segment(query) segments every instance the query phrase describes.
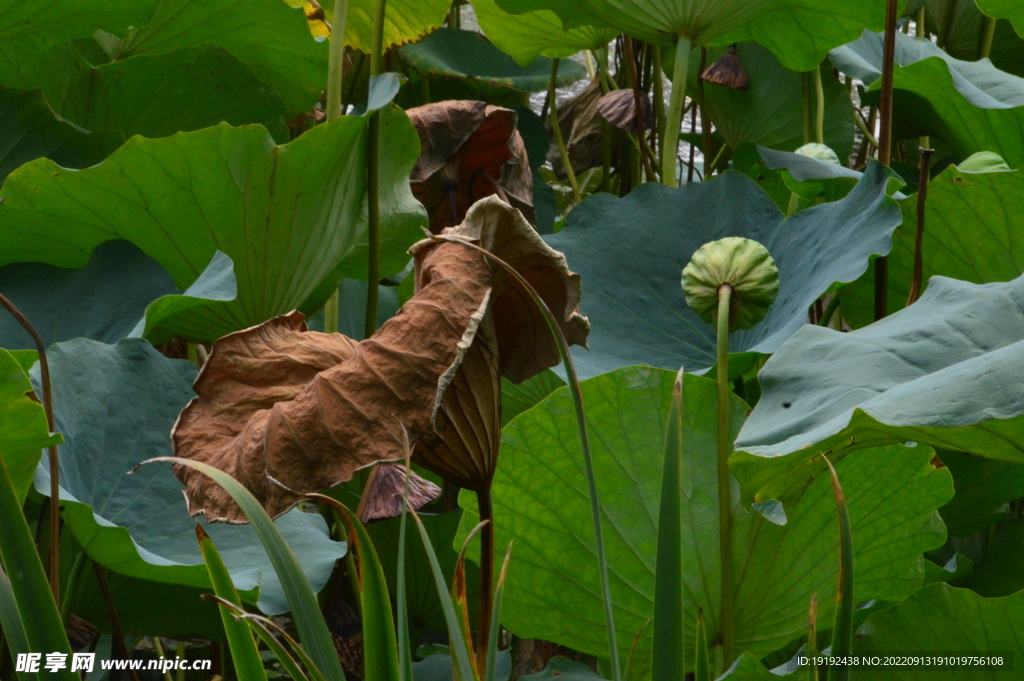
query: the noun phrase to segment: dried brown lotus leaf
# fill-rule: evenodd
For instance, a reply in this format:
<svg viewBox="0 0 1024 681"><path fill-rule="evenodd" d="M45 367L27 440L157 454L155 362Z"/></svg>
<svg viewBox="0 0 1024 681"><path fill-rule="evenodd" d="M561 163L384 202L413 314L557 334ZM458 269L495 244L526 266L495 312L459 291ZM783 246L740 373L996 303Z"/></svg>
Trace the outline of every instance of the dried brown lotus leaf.
<svg viewBox="0 0 1024 681"><path fill-rule="evenodd" d="M421 463L441 474L491 476L497 449L501 374L519 382L558 362L557 349L542 318L501 269L463 244L426 240L414 245L417 293L369 339L358 343L342 336L307 332L300 314L293 313L218 340L195 386L198 397L185 408L172 434L177 455L203 461L234 475L255 494L271 515L280 515L300 500L302 494L348 481L355 471L377 462L404 459L406 430L417 461L423 445L451 460ZM514 266L537 288L559 320L570 342L584 344L589 322L576 311L580 293L579 277L568 270L563 256L546 245L520 213L494 196L473 205L463 224L444 233L475 241ZM191 513L204 513L211 519L243 521L240 511L220 487L189 469L178 467L176 472L185 484Z"/></svg>
<svg viewBox="0 0 1024 681"><path fill-rule="evenodd" d="M410 177L413 193L429 212L431 232L437 233L444 227L461 223L470 205L484 197L503 192L510 202L532 221L534 217L532 201L532 178L525 145L516 127L518 118L515 111L477 101L452 101L432 103L406 111L420 138L422 152Z"/></svg>
<svg viewBox="0 0 1024 681"><path fill-rule="evenodd" d="M737 54L737 47L734 43L729 50L704 70L700 77L704 81L733 89L748 90L750 86L748 77L742 63Z"/></svg>
<svg viewBox="0 0 1024 681"><path fill-rule="evenodd" d="M632 132L637 132L637 93L631 89L622 89L609 92L598 100L597 109L601 116L611 124L620 129ZM656 123L650 100L646 94L641 92L639 97L642 120L644 130L649 130L655 127Z"/></svg>
<svg viewBox="0 0 1024 681"><path fill-rule="evenodd" d="M558 107L559 125L574 172L580 174L591 168L602 165L602 118L598 112L597 106L602 94L599 81L595 79L581 92ZM551 136L550 118L545 123L551 140L546 161L551 163L553 172L559 177L565 177L564 165L559 151ZM613 164L617 162L617 145L613 145Z"/></svg>
<svg viewBox="0 0 1024 681"><path fill-rule="evenodd" d="M359 519L364 523L398 517L402 514L404 506L402 499L406 485L406 469L403 465L384 463L373 467L369 475L357 512ZM442 489L411 470L408 477L408 499L413 508L418 510L440 496Z"/></svg>

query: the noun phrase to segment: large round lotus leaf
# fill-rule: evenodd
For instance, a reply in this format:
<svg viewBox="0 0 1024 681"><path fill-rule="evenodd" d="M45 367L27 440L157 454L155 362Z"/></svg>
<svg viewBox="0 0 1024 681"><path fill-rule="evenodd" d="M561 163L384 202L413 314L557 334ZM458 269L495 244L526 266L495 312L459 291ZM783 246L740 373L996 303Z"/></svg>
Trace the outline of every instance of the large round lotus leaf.
<svg viewBox="0 0 1024 681"><path fill-rule="evenodd" d="M543 57L535 59L529 66L521 66L477 32L443 28L436 31L419 43L401 48L401 55L406 62L424 76L446 79L469 78L490 86L509 88L526 92L539 92L547 89L550 81L552 64L551 60ZM556 82L559 87L568 85L584 76L586 72L583 66L572 60L560 61Z"/></svg>
<svg viewBox="0 0 1024 681"><path fill-rule="evenodd" d="M549 10L540 10L517 15L506 12L499 7L495 0L471 0L477 19L486 36L500 49L511 56L522 66L529 66L536 57L563 58L569 57L582 50L592 50L605 47L616 35L614 29L586 26L565 30L557 14Z"/></svg>
<svg viewBox="0 0 1024 681"><path fill-rule="evenodd" d="M712 83L703 83L707 113L716 130L733 150L745 142L792 152L803 144L803 75L783 67L770 51L756 43L748 42L737 45L737 54L749 79L749 90L732 89ZM828 70L821 74L825 97L824 143L833 148L842 159L851 153L854 134L854 123L850 112L850 100L846 89ZM690 56L689 94L693 99L697 97L697 78L700 62L699 51ZM708 52L707 64L714 63L726 50Z"/></svg>
<svg viewBox="0 0 1024 681"><path fill-rule="evenodd" d="M120 56L124 58L137 55L154 55L196 46L208 42L221 46L250 68L259 80L273 84L283 99L291 116L309 110L319 99L326 83L328 46L326 42L315 42L309 31L303 11L290 7L280 0L161 0L156 12L130 41Z"/></svg>
<svg viewBox="0 0 1024 681"><path fill-rule="evenodd" d="M922 297L914 305L861 329L846 334L818 326L806 326L793 335L766 364L759 375L762 396L740 434L731 464L743 487L745 499L780 498L800 490L807 475L822 470L816 454L830 449L835 457L864 446L911 441L967 452L1009 462L1024 463L1024 382L1010 379L1024 372L1024 276L1007 283L978 285L935 276Z"/></svg>
<svg viewBox="0 0 1024 681"><path fill-rule="evenodd" d="M219 252L204 272L182 295L176 295L177 288L169 274L155 261L129 242L117 240L103 243L94 250L88 264L79 270L71 270L35 263L20 263L0 268L0 292L10 299L34 325L45 345L81 337L112 343L130 335L141 335L147 324L152 329L211 300L232 300L237 293L231 260ZM8 315L0 316L0 347L11 349L35 349L35 343L21 325Z"/></svg>
<svg viewBox="0 0 1024 681"><path fill-rule="evenodd" d="M1024 36L1024 9L1018 1L1014 0L977 0L978 8L988 16L1006 19L1012 22L1019 35Z"/></svg>
<svg viewBox="0 0 1024 681"><path fill-rule="evenodd" d="M14 90L0 86L0 185L12 170L27 162L44 156L53 160L64 167L81 168L98 163L123 142L120 134L93 133L68 122L54 114L40 90L31 92Z"/></svg>
<svg viewBox="0 0 1024 681"><path fill-rule="evenodd" d="M955 166L951 165L929 182L925 207L925 227L922 244L923 266L923 283L936 274L975 283L982 283L1011 280L1024 273L1024 244L1017 236L1020 230L1019 218L1024 212L1024 170L1005 172L975 173L961 171ZM902 203L903 223L895 233L889 260L889 310L897 310L905 305L912 279L916 234L916 197ZM843 314L857 328L873 321L874 284L866 278L842 290Z"/></svg>
<svg viewBox="0 0 1024 681"><path fill-rule="evenodd" d="M988 459L950 450L938 450L937 454L953 475L955 486L955 497L940 510L950 536L960 538L987 529L995 523L1005 519L1011 513L1007 503L1024 497L1024 465Z"/></svg>
<svg viewBox="0 0 1024 681"><path fill-rule="evenodd" d="M607 647L600 583L592 536L589 501L572 401L567 388L560 389L503 428L500 461L492 489L497 547L515 540L502 609L502 623L520 637L550 640L590 654L605 656ZM632 656L631 676L644 679L651 649L651 628L645 625L653 615L658 517L666 425L675 372L643 367L629 367L582 382L604 530L620 654L626 660L638 631L642 633ZM818 593L820 627L832 620L839 563L838 526L831 479L818 475L800 502L786 507L787 523L781 526L741 507L737 493L732 510L736 591L736 648L764 655L804 634L811 595ZM903 599L917 588L924 573L922 552L942 545L946 535L935 511L953 494L949 472L931 465L931 449L895 446L865 451L838 463L837 470L848 502L857 556L854 601ZM684 617L687 649L692 649L697 610L702 607L710 632L716 632L720 586L718 525L715 382L698 376L685 376L684 467L683 530ZM742 423L747 405L732 396L730 410L734 432ZM472 497L463 494L464 527L474 524Z"/></svg>
<svg viewBox="0 0 1024 681"><path fill-rule="evenodd" d="M871 615L854 638L854 653L884 656L922 650L935 655L996 655L1013 656L1016 673L1024 654L1024 591L1004 598L985 598L967 589L957 589L945 584L934 584L922 589L902 603ZM950 667L939 670L933 667L883 667L851 678L866 681L947 681L1001 681L1017 674L1004 668Z"/></svg>
<svg viewBox="0 0 1024 681"><path fill-rule="evenodd" d="M926 134L939 137L959 156L966 157L977 151L992 151L998 153L1013 167L1024 165L1024 79L998 70L988 61L962 61L951 57L931 42L899 33L897 37L893 80L894 94L894 134L899 140ZM866 31L859 40L831 51L832 60L842 72L871 85L863 100L876 105L879 97L883 39L881 35Z"/></svg>
<svg viewBox="0 0 1024 681"><path fill-rule="evenodd" d="M224 125L156 140L135 137L96 167L69 173L47 159L36 160L11 173L0 192L0 238L5 243L0 265L29 261L69 268L83 267L96 245L112 239L128 239L163 266L182 290L194 283L219 249L233 261L238 295L233 301L216 301L167 321L152 339L159 344L172 335L206 342L302 306L327 283L321 302L345 269L364 270L366 235L364 214L367 117L342 117L311 130L287 145L277 146L261 126L232 127ZM419 152L419 139L404 113L391 107L381 111L382 276L402 270L407 262L406 249L415 239L424 212L409 190L407 177Z"/></svg>
<svg viewBox="0 0 1024 681"><path fill-rule="evenodd" d="M383 36L384 50L418 40L445 23L451 3L446 0L389 0L385 6L385 18ZM365 54L371 53L375 7L376 0L348 0L345 27L345 44ZM333 24L334 0L326 0L318 4L324 11L325 21ZM304 0L284 0L292 6L310 5Z"/></svg>
<svg viewBox="0 0 1024 681"><path fill-rule="evenodd" d="M936 36L939 45L954 58L971 61L981 58L988 18L983 14L975 0L917 0L908 4L903 15L914 14L923 6L925 10L925 27L929 34ZM995 66L1000 69L1018 75L1024 75L1024 42L1007 19L998 19L996 25L989 56Z"/></svg>
<svg viewBox="0 0 1024 681"><path fill-rule="evenodd" d="M870 256L889 252L891 234L900 221L898 205L884 193L890 172L873 163L848 196L839 201L809 208L786 218L767 194L751 178L729 171L711 181L672 189L653 183L641 185L622 200L604 193L591 196L571 212L561 233L545 237L552 247L564 253L572 269L581 274L584 287L580 310L591 320L590 349L573 352L580 372L585 378L629 364L648 364L670 369L705 370L716 362L715 330L688 308L679 282L681 271L702 244L729 236L747 237L765 245L779 269L780 292L765 320L752 329L730 334L730 351L771 353L807 321L807 308L836 282L855 281L867 268Z"/></svg>
<svg viewBox="0 0 1024 681"><path fill-rule="evenodd" d="M697 45L722 46L736 42L755 41L770 49L788 70L805 71L817 67L830 49L856 39L863 29L883 30L886 5L880 0L821 0L811 3L795 0L668 0L581 0L574 2L559 0L496 0L502 9L516 14L544 9L553 11L561 17L566 29L584 25L607 26L636 38L656 44L674 43L678 38L688 38Z"/></svg>
<svg viewBox="0 0 1024 681"><path fill-rule="evenodd" d="M209 587L209 578L195 538L195 519L188 516L181 484L166 465L151 465L130 473L143 459L172 455L169 433L181 409L194 395L190 387L198 369L188 361L167 359L142 339L125 339L114 346L82 339L53 345L49 352L56 423L66 439L60 450L60 481L64 521L93 561L126 576L193 587ZM208 524L205 529L214 540L238 588L250 601L259 586L259 606L265 613L278 614L288 609L283 589L260 542L249 525ZM276 521L315 589L324 586L337 559L344 555L345 544L331 541L323 517L294 510ZM35 487L42 494L48 494L49 476L45 461L36 472Z"/></svg>
<svg viewBox="0 0 1024 681"><path fill-rule="evenodd" d="M42 405L34 397L32 385L20 361L5 350L0 349L0 453L20 499L24 500L30 486L34 471L40 459L42 449L63 441L60 435L50 433Z"/></svg>
<svg viewBox="0 0 1024 681"><path fill-rule="evenodd" d="M157 0L65 0L53 0L44 4L20 2L16 0L1 0L0 5L0 43L28 36L45 39L51 43L92 35L95 30L102 29L123 36L127 34L129 26L140 26L147 22L158 4Z"/></svg>

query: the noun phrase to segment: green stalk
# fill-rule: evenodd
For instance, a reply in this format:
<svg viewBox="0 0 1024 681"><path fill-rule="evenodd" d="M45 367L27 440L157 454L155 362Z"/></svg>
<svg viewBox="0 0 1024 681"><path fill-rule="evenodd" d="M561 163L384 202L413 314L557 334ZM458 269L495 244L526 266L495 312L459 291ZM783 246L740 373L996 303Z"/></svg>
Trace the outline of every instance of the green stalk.
<svg viewBox="0 0 1024 681"><path fill-rule="evenodd" d="M853 596L854 577L853 570L854 559L851 528L847 504L836 471L828 458L823 456L831 474L838 515L840 535L840 568L835 618L832 631L831 655L835 657L848 656L852 650L854 601ZM828 681L848 681L850 668L845 665L830 665L827 677Z"/></svg>
<svg viewBox="0 0 1024 681"><path fill-rule="evenodd" d="M69 619L72 602L74 596L84 568L86 563L89 559L84 550L80 549L73 564L67 581L60 612L61 612L61 620L66 627Z"/></svg>
<svg viewBox="0 0 1024 681"><path fill-rule="evenodd" d="M733 572L731 526L731 490L728 458L731 453L729 413L728 339L730 315L730 305L733 289L728 283L719 286L719 295L717 319L717 377L718 387L717 396L718 492L721 590L720 621L724 661L726 668L732 663L734 656L734 615Z"/></svg>
<svg viewBox="0 0 1024 681"><path fill-rule="evenodd" d="M326 97L326 120L330 121L340 116L342 109L343 67L345 51L344 34L348 8L348 0L337 0L334 7L331 30L331 39L329 51L328 79ZM324 331L328 333L337 333L338 329L339 304L338 291L334 290L324 306Z"/></svg>
<svg viewBox="0 0 1024 681"><path fill-rule="evenodd" d="M815 125L815 139L818 144L824 144L824 129L825 99L820 66L812 70L816 94Z"/></svg>
<svg viewBox="0 0 1024 681"><path fill-rule="evenodd" d="M803 144L809 144L812 140L812 132L810 94L810 88L808 74L805 72L801 74L802 94L801 100L802 108L802 134Z"/></svg>
<svg viewBox="0 0 1024 681"><path fill-rule="evenodd" d="M832 298L824 310L818 325L828 327L835 313L839 306L841 300L837 293L834 293Z"/></svg>
<svg viewBox="0 0 1024 681"><path fill-rule="evenodd" d="M666 118L664 106L663 73L661 55L661 49L653 45L649 48L653 50L652 60L653 64L652 74L653 84L653 106L657 128L656 132L659 145L663 144L663 138L665 129Z"/></svg>
<svg viewBox="0 0 1024 681"><path fill-rule="evenodd" d="M379 194L379 112L375 112L370 115L368 127L367 183L368 205L368 284L364 336L369 339L376 330L379 287L379 231L380 217ZM372 78L381 74L383 70L383 34L386 6L386 0L375 0L374 30L371 48L370 78L372 83Z"/></svg>
<svg viewBox="0 0 1024 681"><path fill-rule="evenodd" d="M878 158L879 162L888 167L891 163L891 140L893 93L893 79L896 25L898 10L898 0L887 0L887 8L881 83L881 94L879 107L880 123ZM876 321L887 316L888 261L884 256L876 259L874 265L875 290L874 305L874 316Z"/></svg>
<svg viewBox="0 0 1024 681"><path fill-rule="evenodd" d="M567 149L561 132L558 115L556 97L556 83L559 59L555 58L552 62L552 69L548 92L549 112L552 130L563 164L569 184L572 190L574 204L580 203L581 199L578 183L568 155Z"/></svg>
<svg viewBox="0 0 1024 681"><path fill-rule="evenodd" d="M927 34L925 26L926 12L926 6L922 5L917 14L915 22L916 26L915 36L922 39L927 38Z"/></svg>
<svg viewBox="0 0 1024 681"><path fill-rule="evenodd" d="M694 677L695 681L712 681L712 675L711 666L708 654L708 650L706 630L702 609L698 611L695 640L695 668Z"/></svg>
<svg viewBox="0 0 1024 681"><path fill-rule="evenodd" d="M816 594L812 594L809 609L807 642L805 648L805 656L810 660L807 666L807 681L819 681L817 665L813 662L814 658L818 657L817 642L817 599Z"/></svg>
<svg viewBox="0 0 1024 681"><path fill-rule="evenodd" d="M602 116L601 123L602 167L602 180L600 190L604 192L610 192L612 188L611 183L612 129L608 122ZM599 83L603 94L610 92L608 68L607 50L603 48L600 52L600 70L598 74Z"/></svg>
<svg viewBox="0 0 1024 681"><path fill-rule="evenodd" d="M600 507L586 423L582 392L572 356L563 332L547 305L530 283L509 264L477 245L455 237L435 236L436 240L458 243L480 253L507 271L523 288L542 314L554 338L563 364L574 405L587 483L595 541L595 546L600 572L605 614L605 623L609 646L609 659L612 670L612 681L622 681L612 599L608 574L608 566L600 517ZM415 519L415 512L410 509Z"/></svg>
<svg viewBox="0 0 1024 681"><path fill-rule="evenodd" d="M664 141L661 160L662 164L662 181L666 186L673 187L678 186L676 168L676 157L683 110L684 106L689 64L689 57L692 46L691 39L681 37L677 42L673 73L673 84L670 102L665 122Z"/></svg>
<svg viewBox="0 0 1024 681"><path fill-rule="evenodd" d="M989 58L994 38L997 20L993 17L987 17L986 21L984 38L979 58Z"/></svg>

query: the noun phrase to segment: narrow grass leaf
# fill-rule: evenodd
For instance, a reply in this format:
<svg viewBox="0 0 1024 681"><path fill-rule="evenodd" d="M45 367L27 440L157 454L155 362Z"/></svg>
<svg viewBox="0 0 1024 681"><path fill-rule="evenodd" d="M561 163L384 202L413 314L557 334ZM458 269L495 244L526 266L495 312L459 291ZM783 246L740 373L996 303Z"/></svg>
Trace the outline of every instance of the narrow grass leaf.
<svg viewBox="0 0 1024 681"><path fill-rule="evenodd" d="M838 513L840 541L840 570L837 594L837 604L832 636L831 655L840 657L849 655L852 649L853 623L853 586L854 582L853 563L854 559L851 527L847 505L836 471L827 457L823 456L831 474ZM827 677L828 681L847 681L849 677L849 667L842 665L830 665Z"/></svg>
<svg viewBox="0 0 1024 681"><path fill-rule="evenodd" d="M296 557L267 513L251 493L232 477L223 471L197 461L175 457L160 457L144 461L141 465L156 462L166 462L188 466L205 474L226 490L242 510L263 545L280 580L303 645L314 666L322 672L328 681L344 681L345 677L329 631L319 608L316 597Z"/></svg>
<svg viewBox="0 0 1024 681"><path fill-rule="evenodd" d="M15 656L32 651L28 643L20 612L15 601L11 585L4 568L0 564L0 636L5 637L11 655ZM27 672L19 672L19 680L24 681L33 681L39 678L38 674Z"/></svg>
<svg viewBox="0 0 1024 681"><path fill-rule="evenodd" d="M249 626L235 618L230 611L222 607L220 613L233 663L239 678L248 681L265 681L267 676L255 642ZM196 529L197 540L207 568L215 594L222 599L230 602L241 608L241 599L230 575L216 547L201 525L197 524Z"/></svg>
<svg viewBox="0 0 1024 681"><path fill-rule="evenodd" d="M712 674L708 651L706 628L702 608L698 613L696 629L695 652L695 681L712 681Z"/></svg>
<svg viewBox="0 0 1024 681"><path fill-rule="evenodd" d="M512 542L510 542L507 549L506 554L493 595L493 602L491 623L487 645L487 652L484 673L484 681L497 681L497 660L500 620L501 601L508 567L512 551Z"/></svg>

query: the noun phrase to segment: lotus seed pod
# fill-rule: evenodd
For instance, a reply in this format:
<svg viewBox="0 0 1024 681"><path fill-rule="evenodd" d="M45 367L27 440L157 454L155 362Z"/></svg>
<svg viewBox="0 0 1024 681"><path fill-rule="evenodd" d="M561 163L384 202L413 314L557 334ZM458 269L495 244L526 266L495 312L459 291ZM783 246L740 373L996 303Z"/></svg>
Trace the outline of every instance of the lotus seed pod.
<svg viewBox="0 0 1024 681"><path fill-rule="evenodd" d="M734 289L730 301L730 329L749 329L764 319L779 291L778 270L772 257L763 245L751 239L736 237L728 237L705 244L697 250L682 272L682 286L688 305L706 322L715 324L717 320L719 289L725 283Z"/></svg>

